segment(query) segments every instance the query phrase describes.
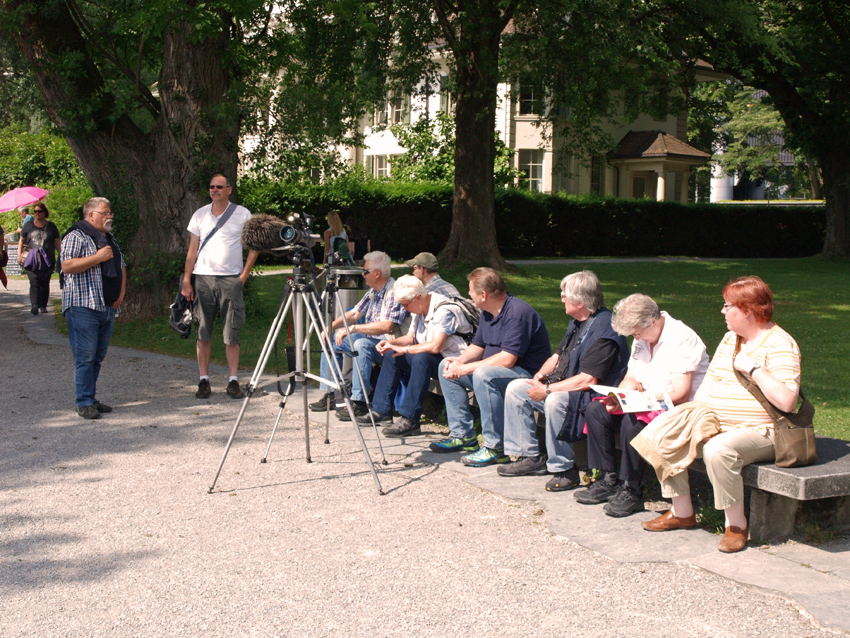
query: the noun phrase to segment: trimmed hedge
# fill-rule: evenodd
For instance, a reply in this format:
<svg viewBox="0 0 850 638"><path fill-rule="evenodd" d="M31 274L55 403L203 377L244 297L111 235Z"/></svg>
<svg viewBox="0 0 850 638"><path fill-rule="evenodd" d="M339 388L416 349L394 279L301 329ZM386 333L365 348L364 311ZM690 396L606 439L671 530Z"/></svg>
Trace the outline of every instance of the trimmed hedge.
<svg viewBox="0 0 850 638"><path fill-rule="evenodd" d="M495 206L498 243L503 257L650 256L665 255L737 258L811 256L821 251L824 242L825 214L823 207L794 207L702 204L688 205L647 200L608 199L557 194L547 195L511 189L497 191ZM324 218L329 210L339 210L343 219L354 216L371 237L373 248L383 250L396 259L408 258L424 250L438 254L448 239L451 221L452 187L441 184L345 181L322 185L278 184L245 179L239 184L242 203L253 212L283 216L306 209L317 216L316 231L322 233L326 226Z"/></svg>

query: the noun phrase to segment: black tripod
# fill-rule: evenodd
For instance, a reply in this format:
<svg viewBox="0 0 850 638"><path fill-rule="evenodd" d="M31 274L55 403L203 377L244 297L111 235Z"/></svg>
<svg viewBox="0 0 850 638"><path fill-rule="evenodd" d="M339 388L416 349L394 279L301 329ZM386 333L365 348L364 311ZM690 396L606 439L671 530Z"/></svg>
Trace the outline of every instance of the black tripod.
<svg viewBox="0 0 850 638"><path fill-rule="evenodd" d="M280 306L261 352L259 360L247 388L245 398L209 490L212 493L250 400L260 387L260 379L287 316L291 316L295 341L295 370L271 380L267 380L263 386L286 378L288 382L266 451L260 462L265 462L288 397L294 393L296 383L301 383L303 403L306 458L311 463L308 403L306 378L312 378L340 391L379 494L384 494L372 459L353 412L349 392L342 380L342 373L329 343L324 337L327 333L327 326L321 311L321 302L312 284L308 282L302 265L305 259L309 259L309 249L297 250L293 257L294 268L292 278L288 280ZM323 379L319 376L304 371L304 359L305 349L309 344L309 335L311 330L318 336L322 351L328 362L332 380ZM326 290L330 316L333 317L333 302L339 303L336 275L329 273L330 293ZM329 410L326 416L325 443L328 443ZM350 339L350 331L343 312L343 323ZM378 437L379 446L383 457L383 450ZM359 373L359 369L355 364L354 369Z"/></svg>

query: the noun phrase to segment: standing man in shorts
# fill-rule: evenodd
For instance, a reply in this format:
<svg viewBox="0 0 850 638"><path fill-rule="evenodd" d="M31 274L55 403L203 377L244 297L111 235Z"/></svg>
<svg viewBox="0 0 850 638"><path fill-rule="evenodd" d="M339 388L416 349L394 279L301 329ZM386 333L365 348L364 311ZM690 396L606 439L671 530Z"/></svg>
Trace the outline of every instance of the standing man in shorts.
<svg viewBox="0 0 850 638"><path fill-rule="evenodd" d="M244 394L238 383L239 345L239 331L244 326L245 310L243 287L258 256L258 251L249 251L243 266L241 235L244 224L252 214L242 206L235 205L224 223L219 225L219 221L231 205L229 199L232 189L229 179L220 173L210 179L209 190L211 203L197 210L188 224L190 239L184 270L182 293L193 305L193 313L199 320L196 347L200 379L196 397L208 399L212 391L209 378L212 326L217 312L221 315L223 323L223 338L229 375L226 393L233 399L243 398Z"/></svg>

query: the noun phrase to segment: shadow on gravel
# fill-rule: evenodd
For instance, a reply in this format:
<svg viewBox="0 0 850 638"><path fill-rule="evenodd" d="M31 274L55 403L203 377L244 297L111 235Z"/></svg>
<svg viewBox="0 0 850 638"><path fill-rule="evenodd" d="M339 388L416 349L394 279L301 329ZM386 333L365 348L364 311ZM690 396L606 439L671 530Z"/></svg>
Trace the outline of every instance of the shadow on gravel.
<svg viewBox="0 0 850 638"><path fill-rule="evenodd" d="M0 589L35 589L59 583L79 583L98 582L110 573L124 570L139 562L162 554L161 550L115 552L104 554L79 555L74 549L86 540L78 534L53 533L31 534L30 530L51 526L54 522L30 516L3 516L0 520L0 527L3 531L3 539L0 543ZM64 558L48 558L59 555Z"/></svg>

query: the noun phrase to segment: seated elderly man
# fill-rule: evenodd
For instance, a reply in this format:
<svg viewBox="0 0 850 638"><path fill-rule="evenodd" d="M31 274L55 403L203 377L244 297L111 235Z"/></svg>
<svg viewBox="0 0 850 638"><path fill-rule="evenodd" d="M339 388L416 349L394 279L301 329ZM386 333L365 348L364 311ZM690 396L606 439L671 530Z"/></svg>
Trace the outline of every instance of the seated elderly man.
<svg viewBox="0 0 850 638"><path fill-rule="evenodd" d="M460 297L461 295L455 286L441 278L438 273L439 265L437 258L431 253L423 252L417 255L413 259L406 261L406 265L412 267L414 276L422 282L429 293L438 293L445 296L452 297Z"/></svg>
<svg viewBox="0 0 850 638"><path fill-rule="evenodd" d="M393 290L395 298L413 317L408 334L391 341L383 340L377 344L377 351L384 356L380 373L375 389L372 407L374 421L392 423L383 429L384 436L403 437L421 434L420 421L423 403L429 388L430 379L437 376L439 363L446 357L458 357L466 348L467 344L462 335L472 335L473 329L460 307L441 294L427 292L422 282L414 276L407 275L399 278ZM392 410L393 400L402 378L407 381L407 388L399 410L401 418L393 424ZM370 425L372 421L368 414L357 419L361 425Z"/></svg>
<svg viewBox="0 0 850 638"><path fill-rule="evenodd" d="M635 337L626 375L619 388L668 395L674 406L692 400L707 371L710 361L704 343L694 331L682 322L661 311L654 300L644 294L633 294L619 301L614 307L612 325L617 334ZM615 412L614 400L607 399L593 403L586 412L588 436L588 465L601 471L603 476L588 488L575 493L575 500L586 505L606 502L603 510L608 516L623 517L644 509L643 496L639 486L644 467L640 454L629 444L651 419L652 415ZM616 469L615 433L619 427L622 448L619 481Z"/></svg>
<svg viewBox="0 0 850 638"><path fill-rule="evenodd" d="M338 365L342 367L342 352L356 352L355 363L361 374L353 374L351 392L352 406L355 416L367 415L366 398L370 390L371 371L373 362L380 362L382 356L375 347L383 339L390 340L402 335L409 325L410 319L408 313L396 300L392 292L395 281L390 275L391 261L386 252L374 251L365 255L365 265L364 278L369 290L360 302L344 315L351 334L350 340L347 336L342 316L336 318L328 328L333 340L333 349ZM327 392L318 402L309 405L312 411L324 411L332 409L334 401L333 394L325 384L320 387ZM320 363L320 374L323 379L330 379L329 364L323 352ZM338 409L337 416L342 421L350 420L350 416L346 409ZM365 317L365 324L356 324L361 317Z"/></svg>
<svg viewBox="0 0 850 638"><path fill-rule="evenodd" d="M437 453L476 449L477 443L467 391L473 390L480 409L484 446L461 459L465 465L480 467L509 461L504 452L504 393L509 383L516 379L529 378L536 373L550 355L549 337L541 317L525 302L508 293L504 282L497 272L489 268L477 268L469 274L469 295L475 305L481 312L479 326L470 345L459 357L447 357L440 363L439 380L445 400L450 432L448 439L431 444L430 448Z"/></svg>
<svg viewBox="0 0 850 638"><path fill-rule="evenodd" d="M567 314L572 317L565 335L556 351L533 378L514 381L508 386L505 401L505 453L518 457L514 463L498 468L501 476L517 476L545 474L547 470L555 476L546 483L547 491L563 491L578 486L580 478L570 442L583 438L584 412L594 396L600 396L588 387L593 384L617 385L625 373L628 350L626 339L615 332L611 325L611 312L604 307L601 283L592 271L582 271L566 276L561 282L561 297ZM535 410L544 413L548 460L541 454L534 415Z"/></svg>

